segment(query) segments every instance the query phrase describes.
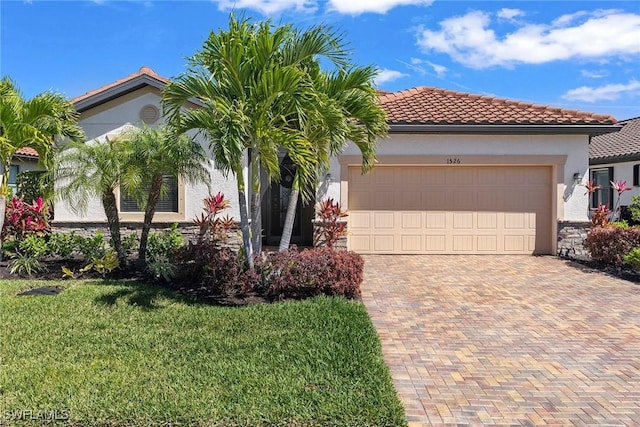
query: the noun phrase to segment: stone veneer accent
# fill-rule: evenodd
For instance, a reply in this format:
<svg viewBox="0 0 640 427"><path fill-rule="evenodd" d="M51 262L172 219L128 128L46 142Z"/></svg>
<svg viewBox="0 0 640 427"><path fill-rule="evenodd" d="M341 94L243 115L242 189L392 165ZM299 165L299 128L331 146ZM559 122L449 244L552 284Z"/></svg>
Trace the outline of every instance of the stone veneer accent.
<svg viewBox="0 0 640 427"><path fill-rule="evenodd" d="M559 257L584 260L588 260L590 257L589 252L584 248L583 243L591 226L591 222L558 221L558 235L557 254Z"/></svg>
<svg viewBox="0 0 640 427"><path fill-rule="evenodd" d="M57 222L53 221L52 228L53 232L69 233L74 232L78 235L85 237L89 237L94 236L99 230L103 233L107 241L110 237L109 231L106 223L102 222L87 222L83 223L73 222ZM199 230L197 226L190 222L178 222L178 231L180 231L186 241L196 241ZM227 237L227 243L220 245L237 251L240 248L242 240L240 234L239 225L230 230ZM142 227L142 223L136 222L120 222L122 238L134 233L139 236ZM152 223L151 232L169 231L175 222Z"/></svg>

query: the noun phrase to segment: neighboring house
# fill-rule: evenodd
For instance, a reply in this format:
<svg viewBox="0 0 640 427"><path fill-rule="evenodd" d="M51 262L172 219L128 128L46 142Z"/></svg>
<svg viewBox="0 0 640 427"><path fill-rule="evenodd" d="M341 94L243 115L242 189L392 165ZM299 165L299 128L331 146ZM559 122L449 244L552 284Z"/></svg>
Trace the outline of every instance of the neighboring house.
<svg viewBox="0 0 640 427"><path fill-rule="evenodd" d="M631 202L631 196L640 195L640 117L619 122L623 127L619 132L595 136L591 141L589 148L590 180L602 187L594 193L590 202L590 207L595 208L601 203L607 205L611 208L617 203L616 195L610 185L610 181L617 180L625 181L632 190L622 194L621 206L628 206Z"/></svg>
<svg viewBox="0 0 640 427"><path fill-rule="evenodd" d="M17 151L12 160L9 173L8 187L12 190L13 194L17 194L17 186L18 176L21 172L36 171L42 171L44 170L42 166L38 164L38 154L33 148L22 148Z"/></svg>
<svg viewBox="0 0 640 427"><path fill-rule="evenodd" d="M331 162L331 168L318 190L318 199L333 197L348 210L348 248L362 253L505 254L555 254L558 247L558 232L563 222L587 222L588 202L583 186L588 174L588 144L591 137L619 130L613 117L424 87L395 93L381 94L380 100L387 113L391 130L388 138L378 142L378 164L371 173L361 176L359 151L352 145ZM80 122L89 140L112 132L126 124L143 121L151 125L162 123L160 96L166 80L144 66L139 72L72 100L81 114ZM200 213L203 199L209 190L204 185L192 187L176 182L176 202L167 203L167 210L155 216L157 221L189 221ZM289 193L285 178L282 185L271 186L263 196L263 224L266 243L274 244L279 240ZM63 203L56 205L56 222L106 221L97 199L84 217L76 215ZM232 202L231 214L238 218L237 192L234 179L226 179L212 167L212 192L222 191ZM300 207L293 242L311 244L313 207ZM120 206L123 220L141 221L142 213L131 211L122 199ZM281 163L284 175L290 169L288 158L284 155Z"/></svg>

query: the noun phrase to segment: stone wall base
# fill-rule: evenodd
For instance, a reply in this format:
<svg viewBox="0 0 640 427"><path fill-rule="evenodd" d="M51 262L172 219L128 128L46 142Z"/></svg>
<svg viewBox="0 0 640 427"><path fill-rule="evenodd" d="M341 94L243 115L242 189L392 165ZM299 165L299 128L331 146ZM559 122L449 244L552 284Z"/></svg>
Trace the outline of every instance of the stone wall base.
<svg viewBox="0 0 640 427"><path fill-rule="evenodd" d="M590 259L589 253L583 245L585 239L591 226L591 222L558 221L557 250L557 255L560 257L581 260L586 260Z"/></svg>
<svg viewBox="0 0 640 427"><path fill-rule="evenodd" d="M110 240L110 234L106 223L102 222L88 222L84 223L70 222L54 222L52 225L52 232L67 233L75 232L75 234L85 237L94 237L98 231L102 232L106 240ZM199 232L199 227L190 222L183 222L178 224L177 230L181 233L186 242L196 242ZM227 235L227 241L220 246L227 247L236 251L241 247L242 239L239 226L231 229ZM125 237L131 234L137 234L139 238L142 227L142 223L134 222L120 222L121 236ZM151 232L166 232L170 231L174 223L169 222L165 223L152 223Z"/></svg>

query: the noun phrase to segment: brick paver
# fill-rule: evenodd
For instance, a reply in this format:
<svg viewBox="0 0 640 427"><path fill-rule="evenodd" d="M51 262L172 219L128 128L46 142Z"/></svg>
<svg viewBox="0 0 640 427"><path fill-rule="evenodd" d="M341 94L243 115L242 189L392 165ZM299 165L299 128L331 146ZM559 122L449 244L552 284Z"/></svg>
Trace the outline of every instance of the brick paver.
<svg viewBox="0 0 640 427"><path fill-rule="evenodd" d="M508 256L377 256L365 256L365 281L362 289L364 301L382 341L384 357L391 370L395 386L404 405L410 426L435 425L612 425L640 425L640 285L611 277L553 257Z"/></svg>

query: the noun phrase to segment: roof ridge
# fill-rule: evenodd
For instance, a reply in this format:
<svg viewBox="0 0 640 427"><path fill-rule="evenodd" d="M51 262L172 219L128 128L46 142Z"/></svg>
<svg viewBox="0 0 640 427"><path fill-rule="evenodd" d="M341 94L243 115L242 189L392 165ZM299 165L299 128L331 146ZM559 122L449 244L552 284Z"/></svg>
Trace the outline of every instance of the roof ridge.
<svg viewBox="0 0 640 427"><path fill-rule="evenodd" d="M162 76L157 73L151 68L145 65L138 70L138 71L127 76L110 83L104 85L96 89L87 92L74 98L72 98L71 103L76 103L83 100L102 92L127 82L139 77L145 75L160 81L166 83L170 80Z"/></svg>

